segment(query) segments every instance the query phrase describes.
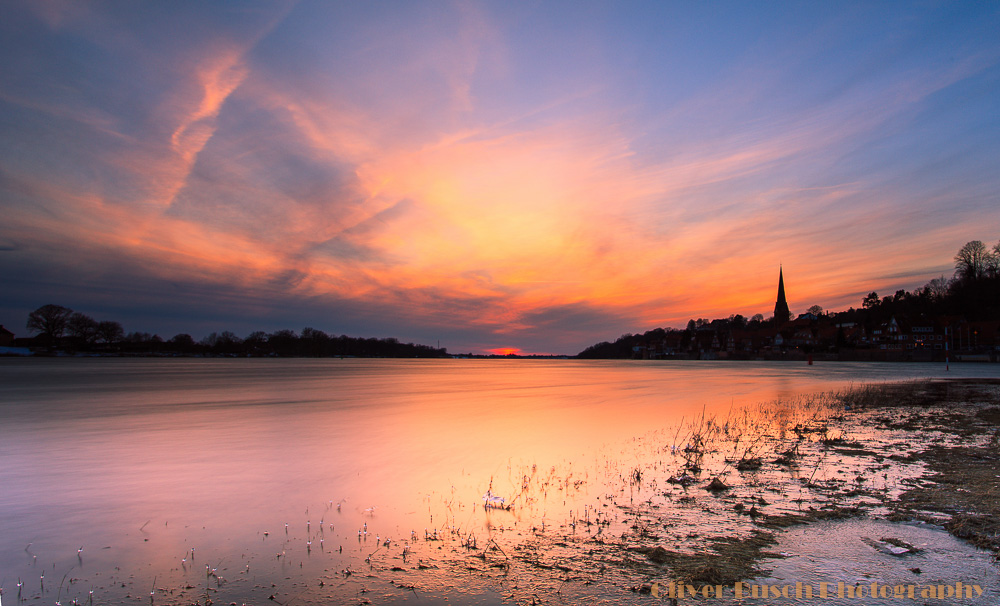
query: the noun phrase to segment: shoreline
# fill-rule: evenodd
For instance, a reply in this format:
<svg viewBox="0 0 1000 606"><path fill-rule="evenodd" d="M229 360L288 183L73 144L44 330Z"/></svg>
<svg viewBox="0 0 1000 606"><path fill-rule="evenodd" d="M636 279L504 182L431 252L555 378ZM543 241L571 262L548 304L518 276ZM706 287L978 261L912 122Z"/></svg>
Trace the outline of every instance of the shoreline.
<svg viewBox="0 0 1000 606"><path fill-rule="evenodd" d="M852 482L801 476L797 480L813 494L799 500L799 512L764 513L764 498L733 497L728 494L746 486L719 484L719 500L728 500L735 513L753 518L753 529L749 534L725 536L711 540L706 549L693 553L643 545L633 549L668 571L666 580L651 569L650 580L632 589L639 593L660 593L665 583L690 583L693 587L728 586L767 578L771 562L788 556L771 550L792 527L802 527L800 540L809 541L810 528L818 523L869 519L904 524L924 524L941 529L977 548L989 552L994 564L1000 556L1000 439L1000 379L941 379L868 385L833 396L844 408L826 418L813 418L819 425L797 424L790 429L797 434L796 445L775 457L752 457L744 469L756 472L770 466L785 466L790 474L811 468L810 457L839 457L837 464L851 458L853 470L863 469ZM919 548L892 537L861 538L871 546L873 558L878 552L899 557L919 552ZM918 470L914 473L903 473L895 480L897 488L869 485L877 471L902 467ZM874 443L889 433L897 440L887 450ZM759 494L780 490L766 483L755 487ZM913 584L919 585L920 568L913 567ZM902 442L909 448L894 452Z"/></svg>
<svg viewBox="0 0 1000 606"><path fill-rule="evenodd" d="M992 354L970 353L956 354L947 362L943 359L918 359L901 356L884 356L872 355L862 356L830 354L794 354L764 357L689 357L681 356L652 359L617 358L584 358L567 354L508 355L490 354L450 354L442 356L368 356L346 355L314 356L300 355L290 356L268 355L206 354L171 353L167 352L38 352L24 348L0 347L0 359L227 359L244 360L248 359L303 360L339 359L366 360L382 359L399 360L570 360L585 362L626 362L651 365L682 362L729 363L789 363L813 365L828 363L917 364L923 365L932 364L945 367L946 371L948 366L987 366L1000 363L1000 358Z"/></svg>

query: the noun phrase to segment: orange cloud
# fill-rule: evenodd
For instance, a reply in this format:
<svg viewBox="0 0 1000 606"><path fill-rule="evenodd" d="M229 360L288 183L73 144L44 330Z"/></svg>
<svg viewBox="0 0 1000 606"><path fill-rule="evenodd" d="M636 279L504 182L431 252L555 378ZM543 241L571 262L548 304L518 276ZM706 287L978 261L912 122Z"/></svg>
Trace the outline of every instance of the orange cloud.
<svg viewBox="0 0 1000 606"><path fill-rule="evenodd" d="M366 44L326 48L324 40L282 39L283 60L271 63L254 51L286 13L236 34L207 36L170 56L172 69L134 124L101 106L71 108L16 91L0 93L0 101L53 118L69 119L115 143L95 146L77 168L42 176L31 167L7 170L6 178L37 206L11 215L7 224L46 250L72 249L128 258L164 280L193 280L263 291L277 286L305 299L372 301L422 322L469 327L506 343L554 324L547 310L577 310L580 322L620 322L629 330L684 324L688 318L771 312L778 264L783 263L791 307L858 305L860 291L909 287L927 271L931 279L979 224L969 213L941 222L920 209L947 207L956 190L923 193L851 166L854 154L922 100L992 63L979 57L942 69L896 73L876 87L852 88L788 112L757 112L776 91L775 77L750 65L655 112L600 77L559 80L559 98L520 91L514 45L508 45L484 12L463 5L454 23L425 25L446 36L409 36L410 25L367 19L356 38ZM70 27L75 8L55 5L43 11L50 26ZM573 331L571 318L559 330Z"/></svg>
<svg viewBox="0 0 1000 606"><path fill-rule="evenodd" d="M229 48L216 57L212 57L209 63L197 67L195 77L202 96L196 108L183 117L171 137L171 146L187 166L191 166L197 155L215 132L215 120L225 101L247 76L248 70L243 63L239 52Z"/></svg>

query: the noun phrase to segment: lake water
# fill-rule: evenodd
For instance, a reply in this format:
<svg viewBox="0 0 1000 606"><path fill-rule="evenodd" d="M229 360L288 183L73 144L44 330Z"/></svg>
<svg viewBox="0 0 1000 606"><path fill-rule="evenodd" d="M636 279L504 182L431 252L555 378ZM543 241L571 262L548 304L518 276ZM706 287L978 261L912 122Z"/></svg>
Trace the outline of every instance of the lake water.
<svg viewBox="0 0 1000 606"><path fill-rule="evenodd" d="M483 543L496 533L540 528L591 513L586 501L605 491L609 477L627 475L638 440L659 439L682 421L703 413L725 415L734 407L864 383L927 377L998 376L997 365L953 365L947 374L940 364L649 362L553 360L423 360L1 359L0 364L0 568L3 595L73 603L132 603L138 599L180 604L213 601L325 603L347 599L418 603L503 601L496 589L456 577L435 537ZM509 511L487 511L482 506L486 491L514 501L530 475L544 488ZM418 569L428 571L404 583L388 574Z"/></svg>

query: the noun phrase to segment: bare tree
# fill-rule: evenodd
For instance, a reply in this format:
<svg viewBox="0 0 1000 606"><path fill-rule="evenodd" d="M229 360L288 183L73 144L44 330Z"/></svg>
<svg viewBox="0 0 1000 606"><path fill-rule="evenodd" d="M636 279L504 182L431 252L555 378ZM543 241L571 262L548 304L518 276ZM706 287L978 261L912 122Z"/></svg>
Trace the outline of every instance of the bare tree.
<svg viewBox="0 0 1000 606"><path fill-rule="evenodd" d="M993 246L992 252L987 260L987 272L992 278L1000 277L1000 242Z"/></svg>
<svg viewBox="0 0 1000 606"><path fill-rule="evenodd" d="M75 312L69 317L66 327L70 335L78 339L85 344L89 345L95 343L99 335L99 326L98 322L88 315L79 312Z"/></svg>
<svg viewBox="0 0 1000 606"><path fill-rule="evenodd" d="M947 279L942 276L938 278L932 279L923 287L926 293L934 300L941 300L947 295L949 283Z"/></svg>
<svg viewBox="0 0 1000 606"><path fill-rule="evenodd" d="M153 339L153 335L147 332L133 331L126 335L123 340L128 343L140 345L149 343Z"/></svg>
<svg viewBox="0 0 1000 606"><path fill-rule="evenodd" d="M234 333L230 331L224 331L218 335L217 344L228 346L238 345L242 343L242 339Z"/></svg>
<svg viewBox="0 0 1000 606"><path fill-rule="evenodd" d="M822 315L824 309L819 305L814 305L808 308L807 312L813 315L818 316Z"/></svg>
<svg viewBox="0 0 1000 606"><path fill-rule="evenodd" d="M244 344L252 349L262 347L267 343L268 335L262 331L254 331L247 336L244 340Z"/></svg>
<svg viewBox="0 0 1000 606"><path fill-rule="evenodd" d="M98 336L105 344L112 344L121 341L124 337L124 331L122 325L116 321L101 321L98 325Z"/></svg>
<svg viewBox="0 0 1000 606"><path fill-rule="evenodd" d="M976 240L967 243L962 247L954 257L956 270L957 274L963 279L971 281L977 281L983 278L986 274L989 266L992 261L992 254L982 241Z"/></svg>
<svg viewBox="0 0 1000 606"><path fill-rule="evenodd" d="M51 345L65 333L69 319L73 313L71 309L59 305L49 304L37 309L29 314L26 326L28 330L40 333Z"/></svg>

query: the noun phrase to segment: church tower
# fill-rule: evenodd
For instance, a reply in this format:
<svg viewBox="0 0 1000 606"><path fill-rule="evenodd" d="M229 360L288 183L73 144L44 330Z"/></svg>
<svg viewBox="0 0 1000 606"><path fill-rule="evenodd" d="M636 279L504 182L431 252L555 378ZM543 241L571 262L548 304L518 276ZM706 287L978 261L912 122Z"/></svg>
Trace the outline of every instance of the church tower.
<svg viewBox="0 0 1000 606"><path fill-rule="evenodd" d="M774 317L776 325L780 326L790 320L790 312L787 304L786 299L783 281L783 273L781 268L779 268L779 281L777 299L774 310Z"/></svg>

